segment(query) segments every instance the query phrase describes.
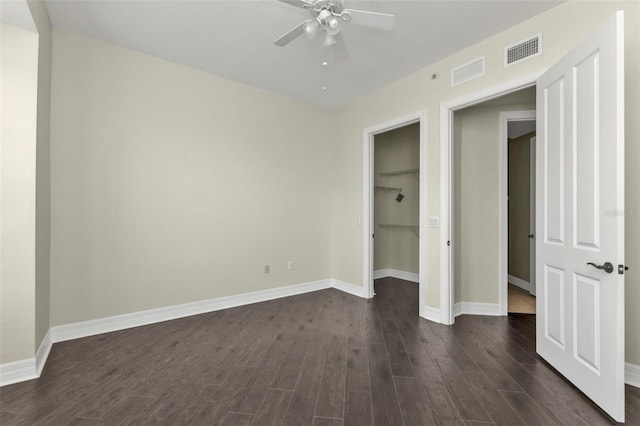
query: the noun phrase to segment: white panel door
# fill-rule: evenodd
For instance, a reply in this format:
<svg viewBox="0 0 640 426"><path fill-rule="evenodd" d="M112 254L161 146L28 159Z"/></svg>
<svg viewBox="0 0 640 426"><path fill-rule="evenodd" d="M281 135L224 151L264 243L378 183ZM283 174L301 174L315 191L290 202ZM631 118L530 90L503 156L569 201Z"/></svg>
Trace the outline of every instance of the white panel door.
<svg viewBox="0 0 640 426"><path fill-rule="evenodd" d="M537 335L537 352L617 421L624 421L624 132L624 103L623 12L617 12L537 81L536 211Z"/></svg>

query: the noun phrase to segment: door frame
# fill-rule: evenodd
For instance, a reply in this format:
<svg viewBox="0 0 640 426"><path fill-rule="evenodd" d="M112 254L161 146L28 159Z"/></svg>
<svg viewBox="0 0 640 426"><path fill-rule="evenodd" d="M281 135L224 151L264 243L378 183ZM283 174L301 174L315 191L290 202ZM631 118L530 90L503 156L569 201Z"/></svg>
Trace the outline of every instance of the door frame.
<svg viewBox="0 0 640 426"><path fill-rule="evenodd" d="M508 123L518 121L536 121L536 110L515 110L501 112L499 116L500 127L499 136L499 165L500 169L499 176L499 186L500 190L499 205L499 260L498 264L499 272L499 307L500 315L508 315L508 275L509 234L508 231L509 222L508 207L508 172L509 168L508 147ZM535 264L530 265L530 271L535 268ZM535 183L535 169L532 175ZM531 188L531 174L530 172L530 190ZM532 208L530 204L530 215Z"/></svg>
<svg viewBox="0 0 640 426"><path fill-rule="evenodd" d="M536 252L535 254L536 246L536 190L537 186L536 177L536 154L537 134L530 139L530 233L534 235L534 238L530 240L530 271L529 280L530 286L529 293L535 297L536 295Z"/></svg>
<svg viewBox="0 0 640 426"><path fill-rule="evenodd" d="M363 216L362 220L363 228L363 284L365 297L371 299L374 295L373 252L372 236L375 232L374 225L374 139L375 135L416 123L419 123L419 233L419 315L425 318L427 264L426 260L427 234L427 162L425 156L427 151L426 147L427 139L426 135L427 111L418 111L386 122L380 123L364 129L363 134Z"/></svg>
<svg viewBox="0 0 640 426"><path fill-rule="evenodd" d="M537 72L519 77L481 90L464 96L443 102L440 106L440 240L440 322L449 325L454 324L455 320L454 309L454 288L453 251L451 245L453 230L453 214L454 210L453 199L453 130L454 112L535 85L537 80L548 68L543 68Z"/></svg>

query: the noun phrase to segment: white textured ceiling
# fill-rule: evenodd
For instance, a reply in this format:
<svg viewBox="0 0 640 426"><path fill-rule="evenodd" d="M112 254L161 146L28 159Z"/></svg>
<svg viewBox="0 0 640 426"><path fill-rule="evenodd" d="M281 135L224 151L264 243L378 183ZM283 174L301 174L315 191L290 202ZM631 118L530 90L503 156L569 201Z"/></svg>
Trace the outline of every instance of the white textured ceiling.
<svg viewBox="0 0 640 426"><path fill-rule="evenodd" d="M396 24L392 33L345 24L342 32L351 56L343 61L334 62L330 51L321 46L320 40L309 40L303 35L284 48L273 45L274 40L309 16L306 11L275 0L196 1L48 0L47 4L53 25L209 72L216 75L301 100L324 108L334 108L410 74L449 55L557 5L562 1L520 0L498 1L419 1L345 0L345 7L396 14ZM320 65L326 59L328 66Z"/></svg>

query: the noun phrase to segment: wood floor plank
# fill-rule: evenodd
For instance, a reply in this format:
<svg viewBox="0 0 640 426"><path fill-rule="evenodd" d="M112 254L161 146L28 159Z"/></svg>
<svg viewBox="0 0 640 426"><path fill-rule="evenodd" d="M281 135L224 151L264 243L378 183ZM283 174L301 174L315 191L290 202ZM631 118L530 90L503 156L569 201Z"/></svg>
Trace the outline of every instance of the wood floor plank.
<svg viewBox="0 0 640 426"><path fill-rule="evenodd" d="M103 424L117 424L115 423L104 423L100 420L96 419L92 419L79 417L76 417L64 426L93 426ZM119 424L127 424L122 422ZM5 423L0 423L0 424L4 424Z"/></svg>
<svg viewBox="0 0 640 426"><path fill-rule="evenodd" d="M340 334L332 334L328 342L328 351L325 360L322 382L319 392L317 403L315 411L315 416L334 418L343 418L344 414L345 397L347 362L347 336Z"/></svg>
<svg viewBox="0 0 640 426"><path fill-rule="evenodd" d="M392 374L395 376L406 377L415 377L415 373L411 365L410 360L394 318L381 318L380 320L386 347L390 362Z"/></svg>
<svg viewBox="0 0 640 426"><path fill-rule="evenodd" d="M446 378L445 385L457 409L464 420L483 421L493 421L479 400L477 396L457 368L454 362L448 358L436 358L436 363Z"/></svg>
<svg viewBox="0 0 640 426"><path fill-rule="evenodd" d="M286 355L291 344L289 340L284 339L280 333L273 339L270 349L265 358L239 400L231 409L234 412L255 414L266 397L269 390L275 374L279 369Z"/></svg>
<svg viewBox="0 0 640 426"><path fill-rule="evenodd" d="M284 418L293 392L286 390L270 389L256 415L254 423L257 425L276 426L283 424Z"/></svg>
<svg viewBox="0 0 640 426"><path fill-rule="evenodd" d="M255 418L255 415L249 414L231 412L227 414L227 415L221 425L222 426L251 426Z"/></svg>
<svg viewBox="0 0 640 426"><path fill-rule="evenodd" d="M534 426L553 426L557 425L534 400L530 396L523 392L509 392L501 391L502 395L520 416L524 420L527 425Z"/></svg>
<svg viewBox="0 0 640 426"><path fill-rule="evenodd" d="M385 345L381 344L368 344L368 350L369 368L371 380L371 388L373 415L374 425L404 425L401 415L397 397L395 392L393 379Z"/></svg>
<svg viewBox="0 0 640 426"><path fill-rule="evenodd" d="M450 394L445 385L445 379L435 363L428 354L422 352L418 354L411 354L411 360L415 370L421 383L429 406L436 424L463 424L462 418L452 399Z"/></svg>
<svg viewBox="0 0 640 426"><path fill-rule="evenodd" d="M525 423L497 389L493 385L490 379L483 373L479 373L463 372L462 374L470 385L484 408L489 414L494 423L499 426L525 426Z"/></svg>
<svg viewBox="0 0 640 426"><path fill-rule="evenodd" d="M344 424L342 419L328 418L319 417L315 417L312 426L343 426L343 423ZM368 424L366 423L355 423L358 424ZM350 423L345 423L348 424Z"/></svg>
<svg viewBox="0 0 640 426"><path fill-rule="evenodd" d="M106 414L103 420L105 424L115 425L131 423L136 420L147 415L149 410L157 399L146 397L132 396L113 408L110 412Z"/></svg>
<svg viewBox="0 0 640 426"><path fill-rule="evenodd" d="M298 425L307 425L312 424L318 395L322 381L325 355L324 357L325 344L320 340L316 340L311 346L303 363L302 372L292 396L285 419L285 424Z"/></svg>
<svg viewBox="0 0 640 426"><path fill-rule="evenodd" d="M423 394L421 385L417 378L394 377L395 386L402 416L405 425L415 425L436 426L428 404Z"/></svg>
<svg viewBox="0 0 640 426"><path fill-rule="evenodd" d="M347 369L344 422L348 425L354 424L372 425L371 388L369 372L369 363L367 355L367 339L350 337L348 341Z"/></svg>
<svg viewBox="0 0 640 426"><path fill-rule="evenodd" d="M190 425L195 426L204 426L221 424L227 414L230 403L227 401L215 401L207 404L200 409L190 421Z"/></svg>

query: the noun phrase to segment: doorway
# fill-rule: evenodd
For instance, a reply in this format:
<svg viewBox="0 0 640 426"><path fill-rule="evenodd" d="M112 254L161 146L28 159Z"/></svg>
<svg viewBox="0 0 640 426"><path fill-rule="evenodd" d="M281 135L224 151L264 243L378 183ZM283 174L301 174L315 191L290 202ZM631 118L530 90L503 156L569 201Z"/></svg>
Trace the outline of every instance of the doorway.
<svg viewBox="0 0 640 426"><path fill-rule="evenodd" d="M419 284L419 203L420 187L419 183L420 135L420 123L414 123L402 127L374 135L374 211L373 217L374 225L374 285L382 280L392 281L401 280Z"/></svg>
<svg viewBox="0 0 640 426"><path fill-rule="evenodd" d="M507 131L501 131L501 137L507 136L506 142L508 151L507 158L507 241L507 260L508 270L507 309L509 313L536 314L535 285L535 152L536 130L535 111L514 111L500 114L501 127Z"/></svg>
<svg viewBox="0 0 640 426"><path fill-rule="evenodd" d="M507 315L510 275L523 277L519 284L530 281L530 240L527 236L531 234L530 209L530 144L520 142L535 132L535 109L536 99L535 86L526 88L455 111L453 119L453 155L452 159L453 229L451 242L453 249L453 315L471 314L492 315ZM517 161L526 161L525 165L511 168L526 186L515 197L527 198L517 206L526 208L526 212L513 221L509 216L509 131L510 127L519 149L510 151L519 155ZM522 235L517 235L521 230L511 226L515 224L525 228ZM526 146L526 153L521 152ZM509 266L514 270L512 275Z"/></svg>
<svg viewBox="0 0 640 426"><path fill-rule="evenodd" d="M412 192L412 199L418 203L418 218L398 217L404 221L396 223L384 223L388 225L408 225L399 227L388 226L381 232L401 232L417 241L418 270L417 277L414 273L401 279L418 280L419 316L426 317L426 293L425 289L426 267L426 187L426 160L424 156L426 149L426 112L417 112L412 114L402 117L364 129L363 136L363 157L364 161L363 192L363 214L361 222L363 226L363 277L365 293L365 297L371 298L375 296L374 283L375 274L374 269L375 239L376 233L380 233L380 223L376 224L375 213L376 185L404 190L378 189L387 193L390 202L404 204L406 200L405 188L393 180L410 178L417 181L418 186ZM415 126L409 128L418 133L419 145L417 161L418 165L417 170L414 165L410 169L376 170L374 157L375 151L374 145L376 136L409 126ZM384 176L375 177L379 172L388 173ZM356 224L360 224L360 217L356 217Z"/></svg>

